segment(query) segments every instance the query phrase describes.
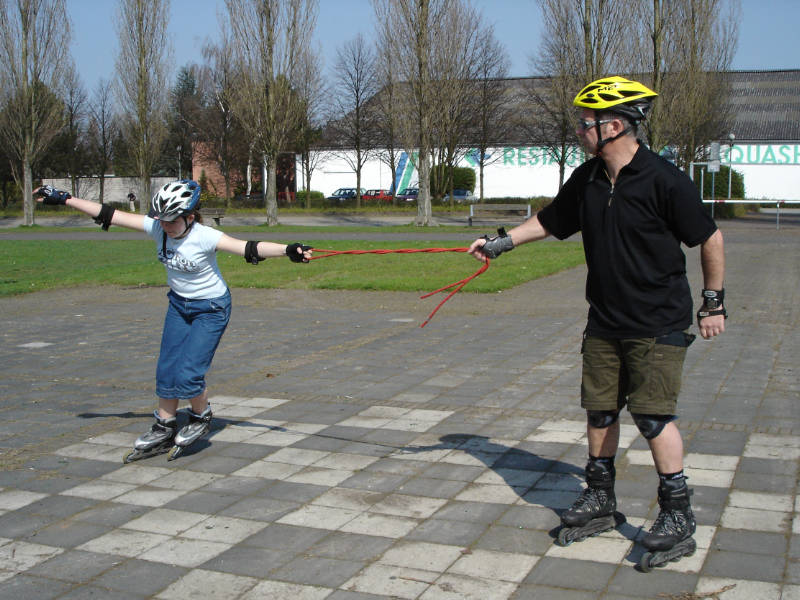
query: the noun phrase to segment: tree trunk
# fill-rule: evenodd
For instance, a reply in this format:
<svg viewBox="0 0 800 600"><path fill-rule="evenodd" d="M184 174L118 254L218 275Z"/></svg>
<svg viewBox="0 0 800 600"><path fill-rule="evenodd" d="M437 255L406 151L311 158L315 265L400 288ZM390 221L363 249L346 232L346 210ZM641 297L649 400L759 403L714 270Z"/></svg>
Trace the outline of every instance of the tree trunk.
<svg viewBox="0 0 800 600"><path fill-rule="evenodd" d="M266 211L266 225L271 226L279 225L276 196L275 192L276 188L276 160L265 156L263 160L264 166L263 170L265 207Z"/></svg>
<svg viewBox="0 0 800 600"><path fill-rule="evenodd" d="M34 225L34 202L32 194L32 174L30 162L26 156L23 160L23 196L24 218L24 226L30 226Z"/></svg>

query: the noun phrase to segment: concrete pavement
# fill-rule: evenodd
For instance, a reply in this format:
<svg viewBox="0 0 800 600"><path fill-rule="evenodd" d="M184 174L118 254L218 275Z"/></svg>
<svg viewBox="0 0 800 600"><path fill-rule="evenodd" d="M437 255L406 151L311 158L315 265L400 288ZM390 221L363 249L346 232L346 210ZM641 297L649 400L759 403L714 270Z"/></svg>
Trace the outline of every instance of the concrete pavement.
<svg viewBox="0 0 800 600"><path fill-rule="evenodd" d="M579 344L585 317L582 267L492 295L457 294L425 329L417 327L436 302L405 293L297 292L234 289L234 313L208 378L215 418L213 434L193 452L169 463L164 455L122 466L121 456L151 423L153 377L166 288L100 288L63 290L0 299L3 377L0 382L0 598L288 598L344 600L387 599L550 599L698 598L800 600L800 425L798 368L800 305L800 222L755 217L720 223L726 239L728 332L713 341L698 340L689 350L679 408L697 525L697 554L644 575L634 568L643 550L637 541L655 517L657 480L646 446L626 413L617 464L619 509L628 519L619 529L563 549L553 543L561 512L579 490L586 451L583 414L578 405L580 367ZM695 297L700 289L699 257L696 249L686 251Z"/></svg>

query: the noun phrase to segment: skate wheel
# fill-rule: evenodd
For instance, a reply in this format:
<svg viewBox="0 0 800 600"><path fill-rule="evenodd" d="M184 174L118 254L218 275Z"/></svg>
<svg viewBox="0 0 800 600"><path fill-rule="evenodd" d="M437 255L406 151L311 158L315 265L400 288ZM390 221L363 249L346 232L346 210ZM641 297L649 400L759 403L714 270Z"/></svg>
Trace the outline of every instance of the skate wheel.
<svg viewBox="0 0 800 600"><path fill-rule="evenodd" d="M653 568L652 559L653 555L649 552L645 552L642 556L639 562L639 567L643 572L647 573L651 572Z"/></svg>
<svg viewBox="0 0 800 600"><path fill-rule="evenodd" d="M177 458L182 454L183 448L184 447L178 446L174 446L169 450L168 455L168 461L171 461Z"/></svg>
<svg viewBox="0 0 800 600"><path fill-rule="evenodd" d="M123 456L122 460L123 464L127 464L133 461L137 454L138 453L134 450L135 451L126 452Z"/></svg>
<svg viewBox="0 0 800 600"><path fill-rule="evenodd" d="M564 527L558 532L558 537L556 543L560 546L564 547L568 546L573 543L574 540L570 538L569 534L570 534L569 528Z"/></svg>

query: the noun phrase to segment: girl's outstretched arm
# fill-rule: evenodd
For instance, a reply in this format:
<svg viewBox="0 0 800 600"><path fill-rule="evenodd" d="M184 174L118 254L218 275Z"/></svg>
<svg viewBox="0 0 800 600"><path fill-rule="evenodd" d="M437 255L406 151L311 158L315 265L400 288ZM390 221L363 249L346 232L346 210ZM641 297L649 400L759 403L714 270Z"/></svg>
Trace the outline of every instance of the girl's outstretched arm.
<svg viewBox="0 0 800 600"><path fill-rule="evenodd" d="M250 262L254 264L263 259L283 256L287 256L294 262L308 262L312 255L311 248L298 243L287 245L264 241L247 241L223 234L215 247L219 250L243 256Z"/></svg>
<svg viewBox="0 0 800 600"><path fill-rule="evenodd" d="M144 232L144 215L127 212L113 208L110 204L103 204L71 196L69 193L47 186L43 186L34 190L33 194L37 201L47 204L64 205L69 206L90 216L106 230L110 224Z"/></svg>

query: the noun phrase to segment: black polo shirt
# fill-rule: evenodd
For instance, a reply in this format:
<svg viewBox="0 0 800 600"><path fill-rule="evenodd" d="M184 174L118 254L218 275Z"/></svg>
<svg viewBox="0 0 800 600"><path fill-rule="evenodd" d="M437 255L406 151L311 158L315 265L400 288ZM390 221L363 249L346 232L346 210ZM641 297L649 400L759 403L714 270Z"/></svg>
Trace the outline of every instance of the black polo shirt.
<svg viewBox="0 0 800 600"><path fill-rule="evenodd" d="M549 233L561 240L581 230L588 269L586 297L590 305L587 334L615 338L652 337L687 328L692 322L692 302L681 243L692 247L705 241L717 230L716 224L704 209L697 188L687 175L672 164L640 145L631 162L620 170L616 183L612 188L603 160L596 157L579 166L564 185L552 203L538 213L539 221Z"/></svg>

